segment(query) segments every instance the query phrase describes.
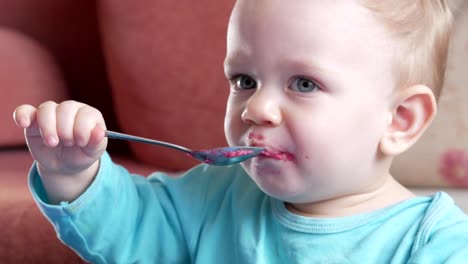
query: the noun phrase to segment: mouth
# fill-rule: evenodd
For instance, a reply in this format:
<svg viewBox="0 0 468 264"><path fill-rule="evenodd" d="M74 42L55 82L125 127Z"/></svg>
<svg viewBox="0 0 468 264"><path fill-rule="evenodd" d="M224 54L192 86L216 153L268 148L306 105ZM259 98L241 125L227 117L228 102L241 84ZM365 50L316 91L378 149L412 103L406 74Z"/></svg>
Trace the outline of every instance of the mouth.
<svg viewBox="0 0 468 264"><path fill-rule="evenodd" d="M277 160L286 161L290 161L294 160L294 156L292 153L279 150L276 149L272 147L262 144L256 143L254 143L250 146L257 147L261 147L266 148L257 157L259 158L263 158Z"/></svg>

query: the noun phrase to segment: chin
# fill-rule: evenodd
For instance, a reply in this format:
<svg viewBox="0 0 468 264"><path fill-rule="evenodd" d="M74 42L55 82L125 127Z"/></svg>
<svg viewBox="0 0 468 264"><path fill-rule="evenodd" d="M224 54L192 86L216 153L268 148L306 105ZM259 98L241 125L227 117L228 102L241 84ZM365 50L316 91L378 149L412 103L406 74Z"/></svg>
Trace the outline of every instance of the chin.
<svg viewBox="0 0 468 264"><path fill-rule="evenodd" d="M302 197L300 197L304 194L301 195L302 191L297 190L299 189L292 190L288 190L283 187L276 188L271 186L259 186L262 191L267 195L273 198L284 202L293 203L303 203L305 199Z"/></svg>
<svg viewBox="0 0 468 264"><path fill-rule="evenodd" d="M303 185L299 184L293 185L292 182L288 181L287 177L282 176L278 175L258 175L249 173L250 176L259 188L266 194L274 198L284 201L288 201L295 198L299 194L303 192Z"/></svg>

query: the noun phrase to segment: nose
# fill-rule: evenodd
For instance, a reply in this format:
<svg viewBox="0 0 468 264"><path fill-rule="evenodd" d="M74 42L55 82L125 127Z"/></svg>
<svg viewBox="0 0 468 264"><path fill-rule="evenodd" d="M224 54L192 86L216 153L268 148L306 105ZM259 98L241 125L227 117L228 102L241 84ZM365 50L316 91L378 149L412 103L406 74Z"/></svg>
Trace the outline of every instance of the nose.
<svg viewBox="0 0 468 264"><path fill-rule="evenodd" d="M249 98L247 103L241 116L242 119L245 123L266 126L276 126L282 123L282 112L278 100L276 100L274 95L270 94L267 90L259 89Z"/></svg>

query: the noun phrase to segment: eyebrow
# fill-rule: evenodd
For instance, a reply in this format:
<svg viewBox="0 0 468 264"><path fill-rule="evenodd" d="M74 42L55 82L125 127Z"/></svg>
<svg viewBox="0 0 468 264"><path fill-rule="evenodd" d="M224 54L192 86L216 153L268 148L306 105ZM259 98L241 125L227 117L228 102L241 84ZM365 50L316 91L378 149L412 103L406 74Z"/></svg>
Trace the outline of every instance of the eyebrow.
<svg viewBox="0 0 468 264"><path fill-rule="evenodd" d="M232 52L230 55L225 57L223 64L224 68L227 65L237 65L242 64L251 57L251 56L242 51L234 51L236 52Z"/></svg>
<svg viewBox="0 0 468 264"><path fill-rule="evenodd" d="M313 59L295 58L285 58L281 60L280 59L279 64L286 68L289 68L299 72L304 72L304 74L313 73L313 77L321 80L316 81L323 81L324 79L328 79L333 72L333 67L328 66L324 63L314 62ZM235 69L247 63L251 63L250 55L246 52L242 50L237 50L230 53L229 57L225 58L223 66L224 68L224 72L227 73L227 70L231 68Z"/></svg>
<svg viewBox="0 0 468 264"><path fill-rule="evenodd" d="M307 71L311 71L321 73L330 73L332 70L324 65L316 62L307 61L306 63L304 59L282 59L280 63L294 69L306 69Z"/></svg>

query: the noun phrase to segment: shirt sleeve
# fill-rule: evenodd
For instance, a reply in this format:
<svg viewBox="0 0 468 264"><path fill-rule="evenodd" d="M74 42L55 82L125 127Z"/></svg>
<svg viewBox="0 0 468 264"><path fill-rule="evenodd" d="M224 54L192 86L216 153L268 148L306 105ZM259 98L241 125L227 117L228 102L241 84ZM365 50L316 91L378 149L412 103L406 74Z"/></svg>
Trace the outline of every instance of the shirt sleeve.
<svg viewBox="0 0 468 264"><path fill-rule="evenodd" d="M442 215L438 220L434 220L423 232L423 241L418 242L422 244L413 254L408 263L412 264L435 263L452 263L456 264L461 263L468 263L468 218L459 208L454 205L452 200L450 200L450 204L444 204L440 206Z"/></svg>
<svg viewBox="0 0 468 264"><path fill-rule="evenodd" d="M436 231L426 245L419 249L412 257L408 263L412 264L435 263L468 263L468 223L459 223L455 225Z"/></svg>
<svg viewBox="0 0 468 264"><path fill-rule="evenodd" d="M84 259L92 263L190 263L187 245L187 237L181 225L181 218L188 218L180 213L184 211L176 209L171 194L157 177L151 180L136 175L132 175L122 167L114 164L106 152L101 159L100 167L97 175L93 182L83 194L73 202L62 202L58 205L49 204L35 164L30 171L29 180L30 188L34 198L40 209L53 225L58 234L59 239L73 249Z"/></svg>

